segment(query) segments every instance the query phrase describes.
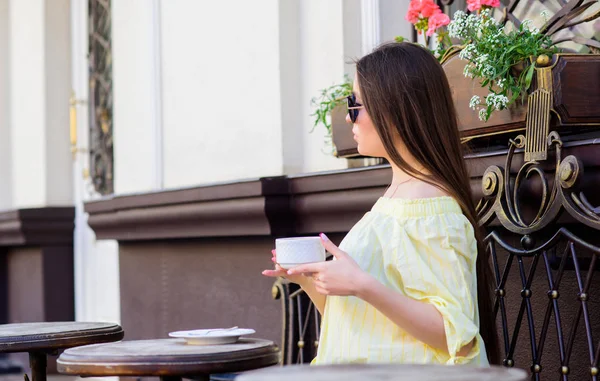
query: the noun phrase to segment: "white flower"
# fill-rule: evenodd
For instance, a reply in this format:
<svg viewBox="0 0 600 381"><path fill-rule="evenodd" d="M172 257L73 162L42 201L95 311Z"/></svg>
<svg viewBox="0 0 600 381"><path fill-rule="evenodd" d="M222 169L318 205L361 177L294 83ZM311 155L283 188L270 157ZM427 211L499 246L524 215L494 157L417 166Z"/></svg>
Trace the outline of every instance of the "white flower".
<svg viewBox="0 0 600 381"><path fill-rule="evenodd" d="M540 14L544 19L546 21L548 20L550 16L550 12L547 10L543 10Z"/></svg>
<svg viewBox="0 0 600 381"><path fill-rule="evenodd" d="M490 77L494 76L494 69L492 65L488 64L486 64L486 66L485 64L481 70L482 74L482 75L486 77Z"/></svg>
<svg viewBox="0 0 600 381"><path fill-rule="evenodd" d="M502 78L497 81L496 82L497 85L502 89L504 89L505 83L506 85L506 79L504 78Z"/></svg>
<svg viewBox="0 0 600 381"><path fill-rule="evenodd" d="M466 65L463 71L463 75L467 78L473 78L474 76L471 70L471 66L470 65Z"/></svg>
<svg viewBox="0 0 600 381"><path fill-rule="evenodd" d="M461 21L467 16L465 12L460 10L457 10L454 14L453 18L455 22L456 21L460 22Z"/></svg>
<svg viewBox="0 0 600 381"><path fill-rule="evenodd" d="M490 9L485 9L481 10L480 14L482 18L486 18L491 19L491 13Z"/></svg>
<svg viewBox="0 0 600 381"><path fill-rule="evenodd" d="M482 26L487 28L492 27L498 27L499 25L498 21L497 21L489 15L489 10L488 12L487 10L481 13L483 14L484 12L486 13L486 17L483 19L485 20L482 24Z"/></svg>
<svg viewBox="0 0 600 381"><path fill-rule="evenodd" d="M493 106L496 110L500 110L506 108L507 105L509 100L506 96L499 94L489 93L486 97L486 105L489 106Z"/></svg>
<svg viewBox="0 0 600 381"><path fill-rule="evenodd" d="M448 30L450 37L459 38L461 39L465 37L467 31L465 18L466 14L462 11L456 11L453 19L448 26Z"/></svg>
<svg viewBox="0 0 600 381"><path fill-rule="evenodd" d="M476 108L480 103L480 97L476 95L474 95L471 99L469 105L470 108L474 110L476 109Z"/></svg>
<svg viewBox="0 0 600 381"><path fill-rule="evenodd" d="M493 67L489 64L485 63L489 60L489 56L488 54L484 54L477 57L473 60L475 64L476 69L480 71L486 76L491 75L492 72L493 74Z"/></svg>
<svg viewBox="0 0 600 381"><path fill-rule="evenodd" d="M467 18L466 23L468 27L474 29L478 29L481 27L482 21L482 17L481 17L476 14L470 14Z"/></svg>
<svg viewBox="0 0 600 381"><path fill-rule="evenodd" d="M475 45L471 43L466 46L459 54L459 58L463 60L471 60L473 57L474 53L476 53L476 49Z"/></svg>
<svg viewBox="0 0 600 381"><path fill-rule="evenodd" d="M534 35L540 34L538 33L540 32L539 28L535 27L531 29L531 33Z"/></svg>
<svg viewBox="0 0 600 381"><path fill-rule="evenodd" d="M485 121L486 119L487 113L486 109L480 109L479 112L479 118L481 121Z"/></svg>
<svg viewBox="0 0 600 381"><path fill-rule="evenodd" d="M507 107L509 100L506 96L500 95L499 94L496 98L499 106L496 106L498 110L499 109L503 109Z"/></svg>
<svg viewBox="0 0 600 381"><path fill-rule="evenodd" d="M476 34L476 32L480 27L482 22L480 17L475 14L470 14L468 17L464 11L458 11L454 13L454 18L448 26L448 30L450 37L464 39L470 35Z"/></svg>
<svg viewBox="0 0 600 381"><path fill-rule="evenodd" d="M527 19L522 22L522 26L524 30L530 30L532 24L532 20L528 19Z"/></svg>

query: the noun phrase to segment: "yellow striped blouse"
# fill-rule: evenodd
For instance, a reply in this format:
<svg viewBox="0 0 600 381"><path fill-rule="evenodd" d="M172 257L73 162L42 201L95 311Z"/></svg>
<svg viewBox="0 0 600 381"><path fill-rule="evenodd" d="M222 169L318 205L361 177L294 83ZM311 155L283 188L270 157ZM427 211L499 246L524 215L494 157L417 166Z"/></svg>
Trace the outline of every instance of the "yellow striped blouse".
<svg viewBox="0 0 600 381"><path fill-rule="evenodd" d="M340 245L361 267L385 285L408 297L434 305L443 317L449 353L431 347L415 339L369 304L358 298L333 296L327 297L317 355L312 364L353 363L412 363L489 365L479 330L475 261L477 254L473 228L456 201L449 197L414 199L386 198L382 197L349 232ZM471 342L475 337L476 342L470 353L463 357L456 354L463 346Z"/></svg>

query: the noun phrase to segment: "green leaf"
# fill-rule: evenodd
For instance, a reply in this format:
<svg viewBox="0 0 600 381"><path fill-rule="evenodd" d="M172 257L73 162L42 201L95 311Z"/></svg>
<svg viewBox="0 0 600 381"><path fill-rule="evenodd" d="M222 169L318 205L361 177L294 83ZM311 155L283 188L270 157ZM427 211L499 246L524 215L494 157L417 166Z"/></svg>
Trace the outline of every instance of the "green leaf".
<svg viewBox="0 0 600 381"><path fill-rule="evenodd" d="M531 85L532 80L534 72L535 72L535 65L531 64L527 71L527 74L525 80L525 86L524 90L528 90Z"/></svg>

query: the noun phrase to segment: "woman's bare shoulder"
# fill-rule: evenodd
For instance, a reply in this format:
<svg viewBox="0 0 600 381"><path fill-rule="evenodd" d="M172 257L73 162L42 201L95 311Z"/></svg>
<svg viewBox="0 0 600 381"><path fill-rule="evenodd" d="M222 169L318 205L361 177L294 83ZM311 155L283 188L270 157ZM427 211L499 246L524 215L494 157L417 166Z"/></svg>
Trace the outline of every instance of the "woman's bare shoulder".
<svg viewBox="0 0 600 381"><path fill-rule="evenodd" d="M418 180L416 181L412 181L410 185L405 187L397 192L393 197L394 198L416 199L421 198L431 198L438 197L451 196L448 193L429 183L422 181Z"/></svg>

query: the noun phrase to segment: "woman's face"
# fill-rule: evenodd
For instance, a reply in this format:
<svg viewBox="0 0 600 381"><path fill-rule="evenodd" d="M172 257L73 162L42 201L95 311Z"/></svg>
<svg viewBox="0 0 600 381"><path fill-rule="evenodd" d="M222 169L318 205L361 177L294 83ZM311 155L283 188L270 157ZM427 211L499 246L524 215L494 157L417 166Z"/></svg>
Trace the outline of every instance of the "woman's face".
<svg viewBox="0 0 600 381"><path fill-rule="evenodd" d="M358 151L361 155L375 157L381 157L388 158L381 139L378 134L371 119L363 105L358 111L358 115L352 129L354 135L354 139L358 144ZM363 104L357 77L354 82L353 89L357 105L358 106L362 106ZM349 114L346 117L346 122L350 124L352 123Z"/></svg>

